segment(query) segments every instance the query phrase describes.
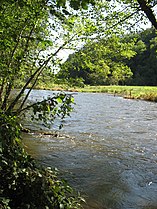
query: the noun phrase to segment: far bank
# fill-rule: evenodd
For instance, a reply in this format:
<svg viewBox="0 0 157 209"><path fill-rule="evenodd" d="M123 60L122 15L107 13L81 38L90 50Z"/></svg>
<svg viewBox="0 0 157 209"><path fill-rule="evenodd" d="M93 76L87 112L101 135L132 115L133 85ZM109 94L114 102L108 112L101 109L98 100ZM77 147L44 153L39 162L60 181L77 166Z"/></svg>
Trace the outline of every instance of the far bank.
<svg viewBox="0 0 157 209"><path fill-rule="evenodd" d="M42 89L53 90L62 91L79 92L98 93L107 93L116 95L121 96L128 99L142 99L148 101L157 102L157 87L155 86L118 86L114 85L106 86L92 86L76 87L70 87L66 85L58 85L52 84L51 86L47 86L43 85L37 86L37 89Z"/></svg>

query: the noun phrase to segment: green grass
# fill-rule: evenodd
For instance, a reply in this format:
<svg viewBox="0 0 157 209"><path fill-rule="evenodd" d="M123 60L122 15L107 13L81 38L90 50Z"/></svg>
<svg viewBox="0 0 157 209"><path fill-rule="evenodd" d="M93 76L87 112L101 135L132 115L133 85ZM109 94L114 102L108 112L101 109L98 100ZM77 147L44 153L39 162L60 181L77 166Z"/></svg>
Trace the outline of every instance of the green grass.
<svg viewBox="0 0 157 209"><path fill-rule="evenodd" d="M142 99L144 100L157 102L157 87L141 86L86 86L83 88L79 88L73 89L71 88L67 89L71 91L86 92L101 93L106 93L123 96L124 98L135 99Z"/></svg>
<svg viewBox="0 0 157 209"><path fill-rule="evenodd" d="M80 92L97 92L106 93L123 96L124 98L137 99L143 99L145 100L157 102L157 87L143 86L86 86L83 88L76 89Z"/></svg>
<svg viewBox="0 0 157 209"><path fill-rule="evenodd" d="M79 92L98 93L105 93L117 95L122 96L125 98L132 99L141 99L149 101L157 102L157 87L145 86L118 86L114 85L106 86L84 86L83 88L77 87L69 87L65 85L59 85L51 84L51 86L38 86L37 88L41 89L54 90L62 90L75 92Z"/></svg>

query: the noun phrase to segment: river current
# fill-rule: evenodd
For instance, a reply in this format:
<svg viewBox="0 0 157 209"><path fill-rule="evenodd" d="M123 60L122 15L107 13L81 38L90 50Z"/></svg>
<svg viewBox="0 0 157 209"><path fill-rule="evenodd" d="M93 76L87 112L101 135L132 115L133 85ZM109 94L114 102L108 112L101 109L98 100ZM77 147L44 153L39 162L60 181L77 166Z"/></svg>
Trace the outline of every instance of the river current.
<svg viewBox="0 0 157 209"><path fill-rule="evenodd" d="M64 126L61 132L64 136L55 138L50 135L34 134L25 135L25 143L29 152L43 164L47 166L57 167L60 171L62 175L68 182L71 185L85 197L87 203L84 206L85 209L157 209L157 103L153 103L139 100L131 100L116 96L99 93L74 93L75 103L76 103L74 111L71 113L71 117L67 117L63 122ZM35 101L47 95L52 95L53 91L44 91L34 90L28 99ZM44 129L44 126L34 123L32 124L28 123L27 126L33 129ZM52 128L56 130L57 122Z"/></svg>

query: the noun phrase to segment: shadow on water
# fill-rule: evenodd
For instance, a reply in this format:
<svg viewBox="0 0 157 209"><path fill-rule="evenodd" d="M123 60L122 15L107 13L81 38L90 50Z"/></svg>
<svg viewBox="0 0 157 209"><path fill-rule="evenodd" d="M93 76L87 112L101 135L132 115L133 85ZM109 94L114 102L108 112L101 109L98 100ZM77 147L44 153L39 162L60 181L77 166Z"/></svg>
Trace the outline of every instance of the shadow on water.
<svg viewBox="0 0 157 209"><path fill-rule="evenodd" d="M61 173L61 177L63 177L77 190L84 196L87 202L84 206L85 209L157 209L157 133L156 129L157 119L157 104L140 101L124 100L118 97L113 97L103 94L92 94L92 99L90 94L79 94L75 96L76 106L75 111L72 115L72 117L65 120L64 128L60 137L53 137L52 135L32 134L24 134L24 141L28 151L44 165L47 166L57 167Z"/></svg>

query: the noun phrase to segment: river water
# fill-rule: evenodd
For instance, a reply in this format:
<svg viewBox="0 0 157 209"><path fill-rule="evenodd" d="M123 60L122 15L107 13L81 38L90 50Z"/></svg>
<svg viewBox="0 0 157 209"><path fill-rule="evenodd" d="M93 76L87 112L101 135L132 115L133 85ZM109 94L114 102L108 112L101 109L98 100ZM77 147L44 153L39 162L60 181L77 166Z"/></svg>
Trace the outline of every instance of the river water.
<svg viewBox="0 0 157 209"><path fill-rule="evenodd" d="M75 109L70 116L64 120L64 127L61 131L63 137L52 137L51 135L33 134L25 135L25 143L30 153L47 166L57 167L63 176L76 190L80 192L87 202L84 207L86 209L157 209L157 103L142 101L125 99L101 93L75 93ZM40 99L44 96L50 95L54 92L48 91L44 91L34 90L29 99L32 100ZM27 126L36 129L45 129L42 125L28 123ZM52 128L56 129L56 125Z"/></svg>

